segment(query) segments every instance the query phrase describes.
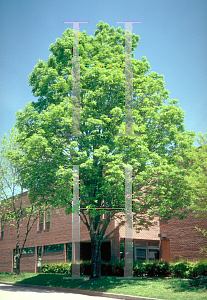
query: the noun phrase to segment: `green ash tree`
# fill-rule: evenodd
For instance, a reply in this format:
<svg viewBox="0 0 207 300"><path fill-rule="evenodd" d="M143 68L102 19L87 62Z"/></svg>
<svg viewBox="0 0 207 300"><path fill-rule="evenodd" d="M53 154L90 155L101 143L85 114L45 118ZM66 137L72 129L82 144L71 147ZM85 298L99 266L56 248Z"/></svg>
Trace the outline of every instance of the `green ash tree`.
<svg viewBox="0 0 207 300"><path fill-rule="evenodd" d="M15 271L17 275L20 274L20 265L21 259L24 249L25 244L27 240L29 233L38 217L44 212L46 208L46 203L40 206L36 206L35 202L31 205L25 201L24 194L25 190L19 176L18 168L20 168L20 165L14 162L13 158L20 154L21 150L18 146L17 139L17 132L14 130L12 130L9 137L5 134L1 142L0 159L0 221L3 221L4 225L8 223L10 226L14 226L16 230L16 256L15 254L16 269Z"/></svg>
<svg viewBox="0 0 207 300"><path fill-rule="evenodd" d="M72 211L72 165L78 165L80 177L80 206L88 210L80 210L80 218L87 228L90 235L92 248L92 270L91 277L99 278L101 273L101 260L100 249L102 242L110 236L105 232L110 222L118 217L119 223L117 229L124 225L123 217L125 212L118 210L94 210L90 208L120 208L125 206L125 165L133 165L133 221L136 229L149 228L157 217L171 218L173 216L185 217L188 212L189 204L196 197L195 192L187 180L191 168L190 159L190 151L196 134L185 130L183 110L179 106L177 100L169 100L169 93L165 88L164 76L150 71L150 66L145 56L138 60L132 55L133 71L133 97L132 101L133 115L133 135L129 136L125 135L125 75L124 71L125 57L125 32L120 27L116 29L100 21L95 32L95 36L88 36L86 31L80 32L79 40L80 62L80 136L73 135L72 124L72 75L73 33L72 29L66 29L62 37L49 47L51 53L46 63L40 59L29 77L29 84L32 88L32 93L38 100L29 103L16 115L17 121L15 126L19 133L18 143L21 147L23 155L16 155L16 160L24 167L19 171L23 186L29 190L29 198L32 204L36 200L40 205L46 201L55 207L63 206L68 214ZM132 53L138 45L139 35L132 33Z"/></svg>
<svg viewBox="0 0 207 300"><path fill-rule="evenodd" d="M193 185L197 192L198 197L195 202L194 200L191 206L192 210L195 214L195 218L207 218L207 133L203 134L199 133L196 139L199 145L199 147L193 147L192 150L192 159L194 170L190 176L188 177L189 183ZM206 228L201 228L195 227L198 231L202 232L203 236L207 237L207 232ZM207 250L205 245L201 250L202 255L203 254L207 254Z"/></svg>

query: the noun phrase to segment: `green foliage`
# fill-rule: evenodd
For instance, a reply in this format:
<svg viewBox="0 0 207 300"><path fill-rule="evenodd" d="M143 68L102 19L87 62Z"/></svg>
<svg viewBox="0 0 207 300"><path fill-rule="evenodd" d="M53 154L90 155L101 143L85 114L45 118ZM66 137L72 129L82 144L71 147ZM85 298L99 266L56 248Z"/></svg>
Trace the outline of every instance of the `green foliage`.
<svg viewBox="0 0 207 300"><path fill-rule="evenodd" d="M207 276L199 276L195 278L190 281L190 286L192 286L197 287L197 286L201 287L201 288L206 290L207 288Z"/></svg>
<svg viewBox="0 0 207 300"><path fill-rule="evenodd" d="M152 277L159 276L169 276L171 271L170 266L171 265L167 262L158 261L152 262L143 262L138 261L134 262L134 275L137 276L142 276L144 275Z"/></svg>
<svg viewBox="0 0 207 300"><path fill-rule="evenodd" d="M205 260L201 260L203 261L200 261L196 263L195 262L194 269L198 271L197 272L196 276L203 275L207 276L207 261Z"/></svg>
<svg viewBox="0 0 207 300"><path fill-rule="evenodd" d="M183 261L175 263L164 262L162 261L147 262L134 261L133 270L133 275L136 277L141 277L145 276L150 277L169 277L172 273L174 277L184 278L188 278L192 279L198 276L207 276L207 261L201 261L193 262ZM118 262L120 261L112 262L101 262L101 276L111 276L124 277L124 262ZM44 273L53 273L72 274L72 263L46 263L41 266L41 271ZM80 263L80 275L91 275L91 261L85 261Z"/></svg>
<svg viewBox="0 0 207 300"><path fill-rule="evenodd" d="M124 262L112 262L111 265L112 271L112 275L115 276L124 276Z"/></svg>
<svg viewBox="0 0 207 300"><path fill-rule="evenodd" d="M175 276L176 277L187 278L188 276L188 272L190 264L189 262L185 261L179 261L181 262L174 263L173 266L172 271Z"/></svg>
<svg viewBox="0 0 207 300"><path fill-rule="evenodd" d="M164 262L140 262L136 261L138 262L134 262L134 272L133 272L135 276L141 276L145 275L150 276L168 276L170 273L170 268L168 263ZM124 262L121 262L118 261L114 262L102 262L101 265L101 275L106 276L114 276L123 277L124 275ZM46 263L41 266L41 269L43 273L56 273L71 274L71 263ZM86 261L81 263L80 264L80 271L81 275L90 275L91 273L91 261Z"/></svg>
<svg viewBox="0 0 207 300"><path fill-rule="evenodd" d="M207 183L206 179L207 173L207 133L203 134L199 133L197 138L197 142L198 142L200 146L196 149L195 150L195 146L192 150L192 157L193 161L194 171L189 178L189 180L192 184L197 190L197 193L199 196L191 205L194 212L196 212L196 218L203 217L207 217L207 201L206 203L207 195ZM202 232L205 237L206 235L206 230L201 228L196 228L196 229Z"/></svg>
<svg viewBox="0 0 207 300"><path fill-rule="evenodd" d="M80 266L80 274L83 275L91 275L91 261L85 261L81 263Z"/></svg>
<svg viewBox="0 0 207 300"><path fill-rule="evenodd" d="M135 263L134 261L133 271L135 272L133 272L135 276L140 277L145 276L143 275L147 273L146 272L145 263L144 263L140 261L136 261Z"/></svg>
<svg viewBox="0 0 207 300"><path fill-rule="evenodd" d="M114 215L120 212L118 216L120 222L119 227L123 225L124 211L88 209L99 207L123 208L125 204L125 166L129 164L133 166L133 215L134 227L138 230L153 224L154 218L158 216L168 219L174 216L181 218L186 217L192 200L196 201L195 189L187 179L189 175L194 172L191 165L192 154L191 150L195 135L194 131L185 131L184 112L178 105L178 101L174 99L169 100L169 93L165 88L164 76L150 71L150 66L145 57L138 60L133 57L133 97L132 101L133 115L133 136L125 135L125 31L120 28L115 29L100 21L94 36L87 36L86 31L80 32L79 40L80 44L80 84L78 88L80 92L80 135L76 137L73 133L72 119L74 100L72 96L72 75L73 31L68 28L63 34L62 38L58 38L55 43L50 45L51 54L46 62L39 60L29 77L29 84L32 88L33 95L37 98L37 102L28 103L23 110L18 111L16 115L17 120L15 127L19 133L17 141L22 151L13 153L23 187L29 190L29 196L31 203L45 204L45 202L56 207L63 206L68 214L72 212L73 187L72 183L73 177L72 166L79 165L80 190L80 206L87 209L80 212L81 219L88 229L92 240L103 241L109 236L104 236L107 228ZM132 38L132 53L138 45L139 36L133 33ZM101 218L105 212L106 218Z"/></svg>
<svg viewBox="0 0 207 300"><path fill-rule="evenodd" d="M186 178L191 171L189 152L194 141L195 132L185 132L184 119L184 113L178 105L178 101L173 99L166 103L169 97L169 93L165 88L163 76L153 72L149 73L150 65L144 57L140 60L133 59L133 136L124 136L125 124L124 98L125 94L125 80L124 69L116 64L124 65L125 57L124 51L125 41L125 31L120 28L116 29L101 21L97 26L94 37L88 37L85 31L80 32L80 99L81 103L80 122L81 135L76 137L72 136L72 49L73 33L71 29L67 29L63 34L62 38L57 39L50 47L51 54L47 62L39 61L30 75L29 80L34 96L39 98L37 102L28 103L25 108L17 113L17 122L15 126L19 133L18 141L23 152L15 156L17 162L24 166L20 171L20 176L29 192L31 202L37 200L41 203L46 201L57 207L61 205L65 208L67 213L71 213L72 199L72 165L79 165L80 191L80 206L86 208L93 208L102 206L111 207L123 207L125 203L125 169L121 164L137 165L133 170L133 181L134 199L133 203L134 221L139 229L152 224L153 217L159 215L166 218L174 216L185 217L188 211L190 201L195 198L194 191ZM93 228L102 223L106 224L117 211L105 211L87 210L81 212L82 218L84 214L91 215L90 222L97 224L87 228ZM138 46L139 36L133 34L133 50ZM108 219L102 222L100 217L104 213L108 213ZM99 236L103 236L107 226L103 226ZM92 237L95 232L90 232Z"/></svg>
<svg viewBox="0 0 207 300"><path fill-rule="evenodd" d="M46 263L41 266L41 271L44 273L52 273L59 274L57 273L66 274L71 274L72 270L72 264L70 263Z"/></svg>

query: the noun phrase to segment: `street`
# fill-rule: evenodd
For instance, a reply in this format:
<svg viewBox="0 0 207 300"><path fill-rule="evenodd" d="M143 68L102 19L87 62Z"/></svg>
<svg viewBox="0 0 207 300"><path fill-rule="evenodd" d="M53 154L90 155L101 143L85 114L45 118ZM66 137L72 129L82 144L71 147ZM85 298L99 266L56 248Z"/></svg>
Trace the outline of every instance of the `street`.
<svg viewBox="0 0 207 300"><path fill-rule="evenodd" d="M38 300L56 300L56 299L60 300L64 300L68 299L73 300L93 300L99 298L105 299L102 297L92 296L86 295L69 293L52 291L53 290L49 291L48 290L35 288L27 287L16 286L4 284L0 284L0 300ZM109 300L113 300L115 298L104 298Z"/></svg>

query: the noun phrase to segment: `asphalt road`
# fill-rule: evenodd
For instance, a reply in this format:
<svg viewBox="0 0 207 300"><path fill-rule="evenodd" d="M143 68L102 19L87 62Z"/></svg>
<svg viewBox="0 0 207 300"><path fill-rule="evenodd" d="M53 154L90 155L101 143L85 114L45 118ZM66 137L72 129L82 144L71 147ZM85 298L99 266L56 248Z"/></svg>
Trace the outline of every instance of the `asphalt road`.
<svg viewBox="0 0 207 300"><path fill-rule="evenodd" d="M15 286L4 284L0 284L0 300L44 300L64 300L68 299L73 300L94 300L98 298L111 300L115 300L112 298L104 298L95 296L82 295L78 294L66 293L51 291L46 290L42 289L27 287Z"/></svg>
<svg viewBox="0 0 207 300"><path fill-rule="evenodd" d="M93 300L98 299L96 298L103 299L114 300L114 298L106 298L94 296L84 295L80 294L66 293L62 292L50 291L42 289L27 287L15 286L3 284L0 284L0 300L53 300L69 300Z"/></svg>

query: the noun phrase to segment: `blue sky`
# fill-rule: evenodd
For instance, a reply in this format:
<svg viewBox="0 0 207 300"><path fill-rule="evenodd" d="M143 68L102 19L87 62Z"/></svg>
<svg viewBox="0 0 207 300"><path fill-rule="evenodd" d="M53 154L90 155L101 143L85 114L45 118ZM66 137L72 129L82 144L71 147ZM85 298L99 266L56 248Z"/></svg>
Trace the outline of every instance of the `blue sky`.
<svg viewBox="0 0 207 300"><path fill-rule="evenodd" d="M185 112L186 130L191 130L203 133L207 132L207 41L207 0L126 0L87 0L72 1L58 0L10 0L6 1L0 0L0 37L1 41L0 54L0 138L11 129L15 121L16 110L23 109L27 102L35 100L28 85L28 77L39 59L46 61L50 53L48 49L50 44L55 42L56 38L60 38L67 27L72 28L72 24L64 24L63 21L88 21L89 23L80 25L80 30L86 30L89 35L93 35L100 20L116 28L120 26L124 29L126 25L116 23L116 21L141 21L141 24L133 24L133 31L141 37L139 44L135 52L136 60L145 55L151 66L151 70L165 76L166 88L170 93L170 99L179 99L179 104Z"/></svg>

